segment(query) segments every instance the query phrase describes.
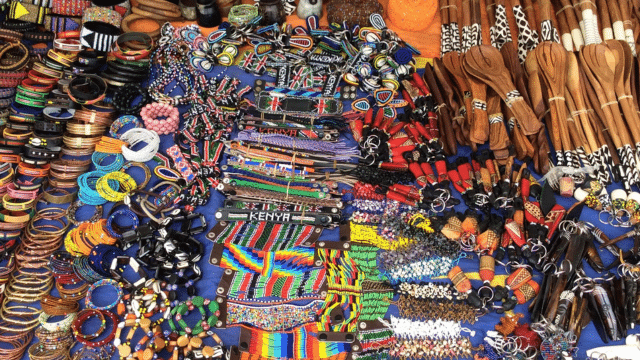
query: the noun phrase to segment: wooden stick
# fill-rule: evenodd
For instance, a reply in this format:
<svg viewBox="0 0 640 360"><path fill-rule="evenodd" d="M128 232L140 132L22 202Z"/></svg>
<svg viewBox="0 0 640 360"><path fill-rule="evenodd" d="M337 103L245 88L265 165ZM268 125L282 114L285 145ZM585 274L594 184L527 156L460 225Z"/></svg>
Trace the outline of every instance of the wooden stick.
<svg viewBox="0 0 640 360"><path fill-rule="evenodd" d="M617 1L612 1L605 5L609 11L610 20L613 32L614 38L618 40L625 40L625 30L619 6Z"/></svg>
<svg viewBox="0 0 640 360"><path fill-rule="evenodd" d="M626 42L628 43L631 49L633 56L636 56L636 46L633 29L633 24L631 20L631 11L629 8L630 4L629 1L621 1L619 5L620 12L623 23Z"/></svg>
<svg viewBox="0 0 640 360"><path fill-rule="evenodd" d="M609 10L607 4L607 0L598 0L598 8L602 25L602 30L601 28L603 40L609 40L614 38L613 30L611 23L611 18L609 14Z"/></svg>
<svg viewBox="0 0 640 360"><path fill-rule="evenodd" d="M571 34L573 41L574 45L578 51L584 44L583 34L577 17L573 10L573 6L569 0L559 0L562 7L557 13L563 13L568 25L571 30Z"/></svg>

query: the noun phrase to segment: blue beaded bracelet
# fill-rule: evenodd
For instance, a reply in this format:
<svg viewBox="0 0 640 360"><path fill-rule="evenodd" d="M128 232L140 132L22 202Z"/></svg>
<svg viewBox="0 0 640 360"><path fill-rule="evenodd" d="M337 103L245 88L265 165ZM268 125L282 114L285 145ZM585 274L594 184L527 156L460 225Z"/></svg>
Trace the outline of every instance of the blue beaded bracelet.
<svg viewBox="0 0 640 360"><path fill-rule="evenodd" d="M108 233L113 237L118 239L122 238L122 234L117 232L113 228L113 223L118 219L122 218L126 218L130 219L131 225L123 230L128 231L137 228L139 224L139 220L136 214L131 210L127 208L115 211L107 220L106 227Z"/></svg>
<svg viewBox="0 0 640 360"><path fill-rule="evenodd" d="M125 162L125 160L122 154L113 154L98 152L94 152L92 155L92 161L95 166L97 170L102 171L108 173L118 171L121 169ZM116 159L109 164L103 165L103 161L112 156Z"/></svg>

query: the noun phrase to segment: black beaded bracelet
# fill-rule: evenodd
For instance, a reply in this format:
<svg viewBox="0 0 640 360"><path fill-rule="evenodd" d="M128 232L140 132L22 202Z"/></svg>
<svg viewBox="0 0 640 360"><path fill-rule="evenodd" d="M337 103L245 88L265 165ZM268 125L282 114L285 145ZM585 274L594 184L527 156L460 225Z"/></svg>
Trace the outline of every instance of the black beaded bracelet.
<svg viewBox="0 0 640 360"><path fill-rule="evenodd" d="M40 32L36 31L26 31L28 32L24 32L24 39L27 40L34 42L52 42L55 38L55 34L51 31L44 31Z"/></svg>
<svg viewBox="0 0 640 360"><path fill-rule="evenodd" d="M120 114L127 115L138 115L143 107L152 101L146 88L144 88L137 84L133 83L134 84L128 84L120 88L115 92L112 103L115 108ZM141 97L141 100L135 105L133 105L137 97Z"/></svg>
<svg viewBox="0 0 640 360"><path fill-rule="evenodd" d="M18 31L22 33L36 31L37 29L37 24L20 20L12 19L7 19L2 23L2 27L8 29Z"/></svg>

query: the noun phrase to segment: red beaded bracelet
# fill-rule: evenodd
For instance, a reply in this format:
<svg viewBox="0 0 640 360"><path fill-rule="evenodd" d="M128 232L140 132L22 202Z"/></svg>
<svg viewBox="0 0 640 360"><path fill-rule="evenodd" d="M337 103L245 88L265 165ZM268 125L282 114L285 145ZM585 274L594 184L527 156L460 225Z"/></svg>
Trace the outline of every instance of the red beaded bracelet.
<svg viewBox="0 0 640 360"><path fill-rule="evenodd" d="M100 347L109 343L115 338L118 322L118 317L115 313L108 311L93 309L85 309L78 313L78 316L72 325L72 331L77 341L89 347ZM100 328L96 333L88 335L82 334L81 329L84 322L95 315L102 320ZM106 317L107 317L112 321L110 332L102 340L92 341L100 336L101 336L106 328Z"/></svg>
<svg viewBox="0 0 640 360"><path fill-rule="evenodd" d="M23 78L21 85L26 88L33 91L45 93L50 93L48 92L52 91L54 86L52 84L44 85L46 84L41 84L29 78L25 78L24 80Z"/></svg>

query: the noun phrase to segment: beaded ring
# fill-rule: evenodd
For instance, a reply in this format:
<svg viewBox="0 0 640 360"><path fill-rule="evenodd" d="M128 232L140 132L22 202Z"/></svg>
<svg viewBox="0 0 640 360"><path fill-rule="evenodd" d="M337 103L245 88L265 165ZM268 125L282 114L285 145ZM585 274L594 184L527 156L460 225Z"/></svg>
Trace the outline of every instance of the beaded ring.
<svg viewBox="0 0 640 360"><path fill-rule="evenodd" d="M123 296L123 291L120 283L114 280L110 279L104 279L90 285L85 298L85 301L87 308L99 310L109 310L116 306L120 301ZM116 299L112 303L105 306L98 306L93 303L93 293L95 289L104 286L109 286L115 289L117 293Z"/></svg>

